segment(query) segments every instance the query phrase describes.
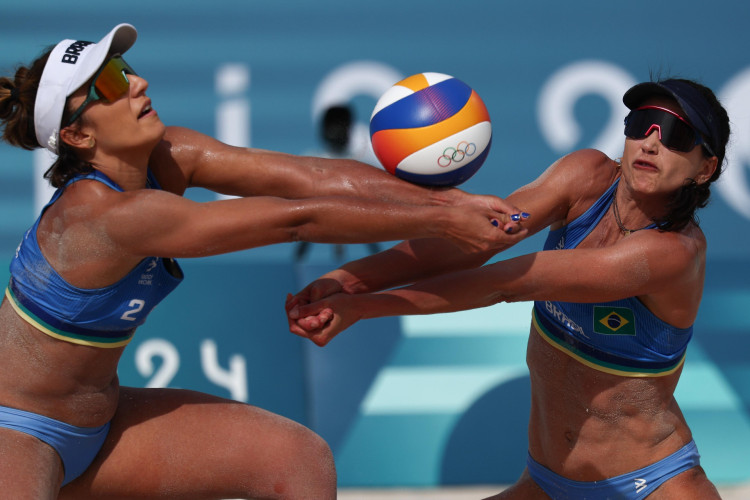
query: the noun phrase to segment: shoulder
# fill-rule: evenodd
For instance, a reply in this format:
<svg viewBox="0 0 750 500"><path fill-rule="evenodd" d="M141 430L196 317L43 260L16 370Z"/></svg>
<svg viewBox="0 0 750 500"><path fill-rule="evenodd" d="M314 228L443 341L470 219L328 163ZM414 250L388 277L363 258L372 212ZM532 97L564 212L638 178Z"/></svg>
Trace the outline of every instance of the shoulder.
<svg viewBox="0 0 750 500"><path fill-rule="evenodd" d="M684 257L691 259L697 258L702 260L705 256L707 245L707 241L705 236L700 227L693 223L691 223L680 231L658 232L661 235L663 240L669 242L672 249L682 253Z"/></svg>
<svg viewBox="0 0 750 500"><path fill-rule="evenodd" d="M165 134L161 142L157 146L152 154L151 159L152 168L157 168L162 164L167 162L178 163L185 163L197 160L203 153L206 147L213 141L218 142L206 135L190 129L182 127L169 126L166 130Z"/></svg>
<svg viewBox="0 0 750 500"><path fill-rule="evenodd" d="M549 190L556 192L558 197L564 198L566 204L569 208L565 218L571 220L579 215L600 197L615 180L619 174L618 163L600 151L592 149L582 149L566 155L551 165L539 179Z"/></svg>
<svg viewBox="0 0 750 500"><path fill-rule="evenodd" d="M693 224L678 232L664 232L657 230L640 231L625 238L616 246L623 247L628 262L624 265L630 271L628 280L636 280L641 275L647 284L645 289L639 291L637 295L643 304L655 315L668 323L685 329L693 324L702 296L705 271L706 240L699 228Z"/></svg>
<svg viewBox="0 0 750 500"><path fill-rule="evenodd" d="M661 231L654 229L635 233L622 240L620 244L628 245L636 253L643 252L650 263L651 272L665 273L678 281L682 279L690 279L703 274L707 244L705 236L698 226L691 224L680 231Z"/></svg>
<svg viewBox="0 0 750 500"><path fill-rule="evenodd" d="M597 199L618 176L617 163L600 151L592 149L585 149L570 153L557 160L532 182L514 191L508 198L510 202L530 213L533 217L526 223L532 233L548 226L554 226L572 220L571 215L577 215Z"/></svg>
<svg viewBox="0 0 750 500"><path fill-rule="evenodd" d="M149 166L159 177L159 173L168 170L179 170L186 181L190 180L195 172L202 168L222 167L227 163L241 158L247 165L262 161L256 158L263 156L258 153L270 153L266 151L229 145L203 133L185 127L168 126L162 140L157 146L150 157Z"/></svg>
<svg viewBox="0 0 750 500"><path fill-rule="evenodd" d="M57 202L49 207L48 211L55 210L65 214L65 220L71 222L79 220L94 223L103 215L111 212L122 204L126 204L142 195L153 190L142 189L130 190L123 190L94 179L81 179L67 186Z"/></svg>
<svg viewBox="0 0 750 500"><path fill-rule="evenodd" d="M207 135L190 129L182 127L168 126L162 140L153 151L149 160L149 166L164 190L178 194L182 194L189 185L189 180L193 172L204 156L216 147L213 143L219 143Z"/></svg>
<svg viewBox="0 0 750 500"><path fill-rule="evenodd" d="M691 223L685 228L679 231L662 231L656 228L648 230L640 231L634 233L623 241L640 241L646 243L658 243L658 247L671 249L670 251L676 250L691 255L698 254L705 252L707 245L705 236L699 227Z"/></svg>
<svg viewBox="0 0 750 500"><path fill-rule="evenodd" d="M569 192L596 186L607 188L617 176L618 170L618 163L600 151L592 149L583 149L568 154L560 158L547 168L531 185L554 185L555 190Z"/></svg>
<svg viewBox="0 0 750 500"><path fill-rule="evenodd" d="M169 159L180 164L206 163L211 161L213 156L217 154L228 154L240 152L244 153L257 151L249 148L233 146L220 141L208 135L185 127L168 126L162 140L152 155L151 160L156 161Z"/></svg>
<svg viewBox="0 0 750 500"><path fill-rule="evenodd" d="M561 158L557 163L556 167L558 171L557 173L566 177L579 186L582 179L590 182L586 183L603 185L608 187L616 178L618 167L618 163L599 150L591 149L583 149L571 153Z"/></svg>

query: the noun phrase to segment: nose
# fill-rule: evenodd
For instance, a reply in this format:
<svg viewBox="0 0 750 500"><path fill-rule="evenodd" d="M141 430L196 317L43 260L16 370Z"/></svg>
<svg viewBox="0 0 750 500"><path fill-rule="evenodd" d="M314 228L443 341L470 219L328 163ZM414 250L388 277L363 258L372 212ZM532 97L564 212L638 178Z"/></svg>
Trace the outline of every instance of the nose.
<svg viewBox="0 0 750 500"><path fill-rule="evenodd" d="M130 84L130 92L132 96L137 96L143 94L147 90L148 86L148 81L144 78L137 75L132 74L128 74L127 77Z"/></svg>
<svg viewBox="0 0 750 500"><path fill-rule="evenodd" d="M651 152L655 151L660 143L660 138L658 129L652 129L650 133L645 137L641 141L641 146L643 150Z"/></svg>

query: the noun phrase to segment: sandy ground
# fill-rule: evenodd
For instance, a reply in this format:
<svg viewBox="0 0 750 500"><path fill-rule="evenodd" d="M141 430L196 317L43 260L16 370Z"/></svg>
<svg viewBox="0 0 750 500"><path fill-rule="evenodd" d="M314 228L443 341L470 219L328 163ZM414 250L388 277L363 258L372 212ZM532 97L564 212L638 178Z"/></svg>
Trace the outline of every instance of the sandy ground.
<svg viewBox="0 0 750 500"><path fill-rule="evenodd" d="M338 500L462 500L478 500L483 499L502 491L503 486L478 486L473 487L430 489L348 489L339 489ZM723 500L750 500L750 484L744 485L720 486L719 490Z"/></svg>

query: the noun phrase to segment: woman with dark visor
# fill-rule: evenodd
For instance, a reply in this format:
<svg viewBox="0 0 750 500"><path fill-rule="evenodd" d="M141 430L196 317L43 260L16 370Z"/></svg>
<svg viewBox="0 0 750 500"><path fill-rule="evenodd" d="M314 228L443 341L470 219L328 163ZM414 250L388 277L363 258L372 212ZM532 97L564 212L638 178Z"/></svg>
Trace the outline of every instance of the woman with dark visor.
<svg viewBox="0 0 750 500"><path fill-rule="evenodd" d="M97 43L64 40L12 77L0 79L0 118L5 142L27 149L44 147L58 156L46 176L57 190L19 246L11 263L10 280L0 314L0 496L11 499L220 498L335 499L336 476L332 453L324 440L302 425L253 406L185 390L118 387L117 366L121 353L149 312L180 283L183 274L174 258L200 257L288 241L364 243L414 237L446 237L469 252L510 245L525 234L506 214L517 213L500 198L469 195L455 189L431 190L406 183L377 168L351 161L308 158L228 146L191 130L164 126L146 94L148 83L121 58L137 39L134 27L122 23ZM189 186L204 187L236 198L198 204L181 196Z"/></svg>
<svg viewBox="0 0 750 500"><path fill-rule="evenodd" d="M719 178L730 131L728 115L711 90L692 81L672 79L635 85L623 97L631 111L625 121L625 142L622 157L616 161L595 150L578 150L558 160L534 182L515 191L506 200L532 215L522 222L530 235L549 227L544 251L483 265L496 251L468 256L437 241L417 240L403 242L389 250L346 264L310 284L287 302L291 331L322 346L357 320L385 316L442 313L488 306L497 302L534 301L527 359L532 384L527 467L517 483L492 498L503 499L719 499L719 495L700 466L696 443L673 395L680 376L702 294L705 269L706 241L694 213L708 202L711 184Z"/></svg>

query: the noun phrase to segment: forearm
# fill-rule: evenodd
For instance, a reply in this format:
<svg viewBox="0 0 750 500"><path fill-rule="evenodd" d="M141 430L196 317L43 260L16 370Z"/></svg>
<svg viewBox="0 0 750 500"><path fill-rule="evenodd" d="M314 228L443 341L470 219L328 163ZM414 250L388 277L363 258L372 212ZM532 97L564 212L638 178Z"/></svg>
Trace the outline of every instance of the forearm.
<svg viewBox="0 0 750 500"><path fill-rule="evenodd" d="M345 197L321 197L291 202L298 206L296 219L291 222L295 240L329 243L360 243L401 240L411 238L441 238L451 236L450 228L460 225L460 220L465 216L460 209L447 207L417 206Z"/></svg>
<svg viewBox="0 0 750 500"><path fill-rule="evenodd" d="M441 188L428 188L404 181L380 168L356 161L343 159L331 160L317 158L309 159L298 157L296 159L303 162L302 175L309 177L310 181L306 186L310 188L310 192L300 193L306 196L325 196L334 195L353 196L365 199L372 199L416 205L456 205L464 194L457 189ZM307 162L313 162L311 167Z"/></svg>
<svg viewBox="0 0 750 500"><path fill-rule="evenodd" d="M448 228L465 225L463 210L458 208L399 205L341 197L331 197L294 200L270 197L239 198L201 203L156 190L144 190L117 196L100 215L99 224L110 238L130 253L176 257L195 257L225 253L267 245L301 240L325 243L364 243L405 239L409 237L442 237L449 234ZM498 231L480 215L475 216L491 230Z"/></svg>
<svg viewBox="0 0 750 500"><path fill-rule="evenodd" d="M496 253L495 251L481 252L465 252L447 240L441 239L413 239L402 242L387 250L349 262L321 277L334 279L341 284L343 290L349 293L369 293L408 284L442 274L480 266Z"/></svg>
<svg viewBox="0 0 750 500"><path fill-rule="evenodd" d="M455 204L466 195L455 189L431 189L418 186L399 179L380 168L353 160L300 156L264 150L229 146L203 134L185 128L169 127L165 139L156 149L151 159L152 167L162 169L166 166L175 166L181 173L187 186L199 187L234 196L272 196L291 199L299 199L323 196L349 196L367 199L377 199L409 204L429 204L438 205Z"/></svg>
<svg viewBox="0 0 750 500"><path fill-rule="evenodd" d="M294 199L301 199L322 196L345 196L415 205L457 205L465 194L457 189L435 188L427 188L404 181L379 168L353 160L343 159L332 159L291 155L255 150L256 160L268 166L265 176L237 180L235 184L242 191L235 194L243 195L264 194Z"/></svg>
<svg viewBox="0 0 750 500"><path fill-rule="evenodd" d="M506 292L519 284L522 289L524 278L524 266L529 263L522 262L520 266L502 266L492 265L452 273L421 281L406 287L373 293L335 293L348 291L321 283L318 296L314 293L302 293L302 300L290 299L286 304L291 332L309 338L318 345L324 346L338 334L359 320L390 316L416 315L444 313L485 307L504 300L511 301L514 297Z"/></svg>
<svg viewBox="0 0 750 500"><path fill-rule="evenodd" d="M362 303L357 302L363 317L444 313L484 307L497 303L542 300L553 300L582 303L605 302L647 294L654 289L674 281L668 271L657 277L649 268L648 260L635 244L631 250L586 249L543 251L525 255L475 268L442 275L421 281L407 287L365 295ZM660 250L658 262L666 261L668 252ZM674 260L681 262L679 252L672 252ZM674 274L685 273L675 264Z"/></svg>
<svg viewBox="0 0 750 500"><path fill-rule="evenodd" d="M424 238L440 238L449 234L447 229L460 224L461 217L460 210L455 208L400 205L342 197L328 197L297 200L268 197L253 197L226 200L192 205L191 214L179 218L183 222L163 229L163 237L170 239L172 246L191 250L193 254L223 253L273 244L299 241L346 244L401 240L411 237Z"/></svg>
<svg viewBox="0 0 750 500"><path fill-rule="evenodd" d="M513 300L513 295L507 291L514 288L514 279L520 278L520 273L507 268L499 272L490 265L478 268L460 271L431 278L405 287L368 294L352 297L363 319L387 316L414 315L445 313L486 307L499 302ZM505 275L505 282L499 280L504 278L500 274Z"/></svg>

